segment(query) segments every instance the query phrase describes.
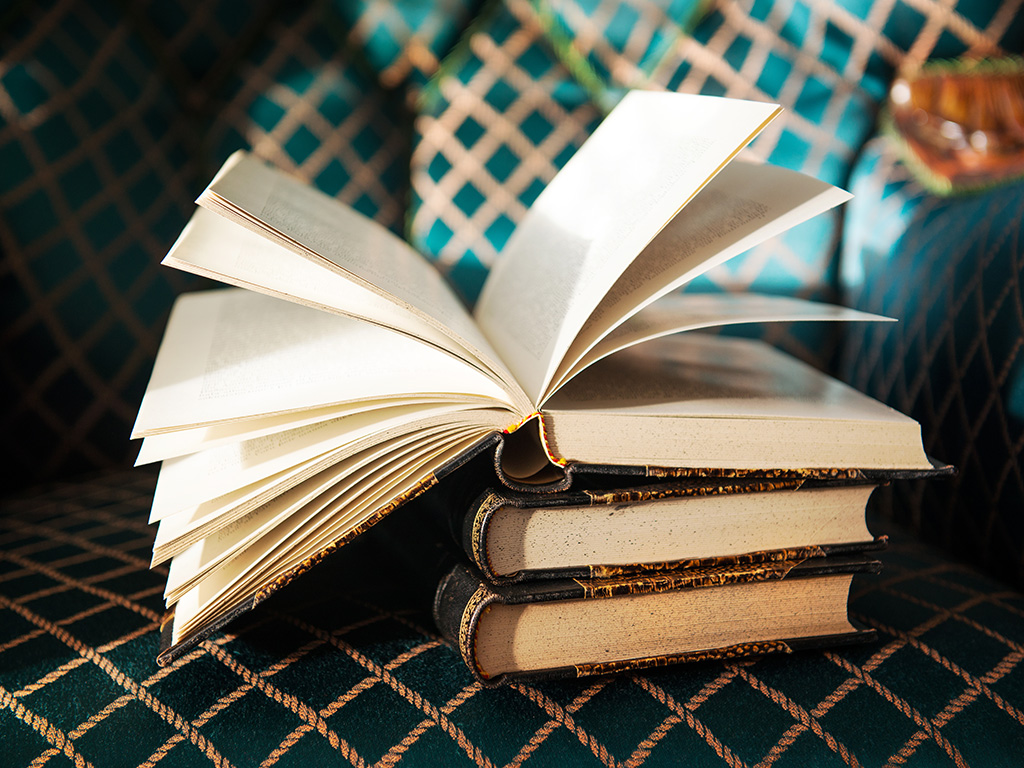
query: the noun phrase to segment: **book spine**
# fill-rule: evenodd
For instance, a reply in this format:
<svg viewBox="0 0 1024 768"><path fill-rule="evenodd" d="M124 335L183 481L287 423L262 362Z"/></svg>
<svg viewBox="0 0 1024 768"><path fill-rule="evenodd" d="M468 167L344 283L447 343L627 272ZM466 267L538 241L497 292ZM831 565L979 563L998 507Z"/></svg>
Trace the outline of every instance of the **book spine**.
<svg viewBox="0 0 1024 768"><path fill-rule="evenodd" d="M475 649L476 633L480 617L488 605L500 600L499 596L489 589L466 567L460 565L453 568L439 583L433 606L434 621L440 632L457 650L478 681L488 683L487 678L477 663Z"/></svg>
<svg viewBox="0 0 1024 768"><path fill-rule="evenodd" d="M495 580L500 578L491 565L488 553L488 540L491 519L496 511L506 504L506 497L493 491L487 491L465 512L458 530L460 530L459 542L463 550L470 560L488 579Z"/></svg>
<svg viewBox="0 0 1024 768"><path fill-rule="evenodd" d="M575 580L543 584L521 584L494 588L465 565L456 565L441 581L436 592L433 610L434 620L442 635L455 647L474 676L482 684L491 687L515 680L582 677L654 668L684 662L718 660L783 653L828 644L838 645L866 641L875 635L862 627L841 635L751 642L720 648L638 658L614 662L584 664L492 676L480 667L476 652L476 640L481 616L493 603L514 604L582 599L604 599L624 595L639 595L684 589L712 588L732 584L784 579L792 573L792 578L810 578L837 573L877 573L881 565L876 561L839 559L834 561L827 559L801 563L787 562L751 564L745 567L727 566L662 575L597 581Z"/></svg>

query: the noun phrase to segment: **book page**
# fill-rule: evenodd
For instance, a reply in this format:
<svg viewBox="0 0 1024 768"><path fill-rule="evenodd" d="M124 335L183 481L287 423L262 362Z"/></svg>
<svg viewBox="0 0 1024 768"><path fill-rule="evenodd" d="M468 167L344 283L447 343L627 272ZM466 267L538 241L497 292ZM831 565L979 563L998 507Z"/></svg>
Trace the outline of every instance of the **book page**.
<svg viewBox="0 0 1024 768"><path fill-rule="evenodd" d="M278 473L270 475L246 486L234 489L217 497L204 501L182 501L176 490L170 487L175 478L158 475L154 497L148 522L154 524L174 515L187 515L195 518L225 514L230 510L250 510L270 499L277 491L277 487L289 487L299 482L298 477L306 478L311 474L311 468L319 462L319 456L309 460L295 464Z"/></svg>
<svg viewBox="0 0 1024 768"><path fill-rule="evenodd" d="M482 397L512 409L505 390L485 374L440 351L380 327L243 290L229 289L183 295L175 303L133 431L133 437L142 437L159 432L366 400L408 399L410 395L469 395L473 402Z"/></svg>
<svg viewBox="0 0 1024 768"><path fill-rule="evenodd" d="M144 438L134 466L139 466L185 455L231 443L235 443L363 412L387 408L413 405L429 407L455 402L466 404L461 398L424 398L408 397L328 406L321 408L305 410L300 413L289 413L161 433ZM479 405L486 407L493 403L479 401Z"/></svg>
<svg viewBox="0 0 1024 768"><path fill-rule="evenodd" d="M452 405L430 407L408 406L377 410L336 419L164 461L161 467L157 493L170 498L159 503L173 509L181 509L213 499L317 457L321 460L307 468L307 476L333 463L402 434L413 434L423 429L442 425L476 427L480 438L503 426L501 412Z"/></svg>
<svg viewBox="0 0 1024 768"><path fill-rule="evenodd" d="M258 539L224 567L217 569L193 589L187 591L176 604L172 636L172 642L177 643L199 628L252 597L257 587L284 574L306 559L318 553L361 523L371 518L376 510L408 493L421 484L424 478L469 448L475 439L468 438L446 450L407 467L379 478L372 487L358 494L345 493L307 519L283 540L270 536Z"/></svg>
<svg viewBox="0 0 1024 768"><path fill-rule="evenodd" d="M334 405L292 413L205 426L148 436L144 439L135 465L139 466L193 453L229 443L252 439L275 433L366 411L409 405L429 406L442 405L457 399L437 397L423 398L408 397ZM477 404L486 407L494 403L481 399ZM458 402L465 404L469 399L457 398Z"/></svg>
<svg viewBox="0 0 1024 768"><path fill-rule="evenodd" d="M484 286L475 314L478 323L534 403L538 402L562 357L597 305L637 255L687 202L780 111L776 105L692 95L633 91L627 95L544 190L514 232Z"/></svg>
<svg viewBox="0 0 1024 768"><path fill-rule="evenodd" d="M506 386L521 396L516 384L462 303L438 271L409 245L379 224L314 188L242 152L232 156L198 199L197 203L243 226L344 277L418 315L422 321L455 338L505 380Z"/></svg>
<svg viewBox="0 0 1024 768"><path fill-rule="evenodd" d="M724 168L647 246L623 273L593 311L561 362L553 381L562 381L569 370L578 369L577 363L597 341L636 311L719 265L765 241L849 199L849 193L806 175L774 166L751 163L737 159Z"/></svg>
<svg viewBox="0 0 1024 768"><path fill-rule="evenodd" d="M686 333L653 341L600 361L579 375L553 397L544 413L567 411L626 411L637 414L684 415L743 419L780 417L815 420L827 414L829 418L852 421L881 420L890 423L915 423L910 419L836 379L761 341L696 333Z"/></svg>
<svg viewBox="0 0 1024 768"><path fill-rule="evenodd" d="M215 503L199 505L164 517L160 520L154 544L153 563L162 562L176 555L195 542L228 527L234 527L237 521L253 516L267 508L277 508L295 499L318 494L337 481L339 476L359 469L409 446L436 440L461 440L466 428L441 426L426 429L415 435L403 434L367 449L349 458L336 463L299 482L289 471L272 476L273 495L268 498L262 497L255 503L246 503L250 499L239 499L240 503L219 505ZM235 493L217 499L227 501Z"/></svg>
<svg viewBox="0 0 1024 768"><path fill-rule="evenodd" d="M480 367L486 367L450 333L442 332L415 313L340 274L323 268L283 246L204 208L197 208L162 263L178 269L322 310L370 322L423 341L469 361Z"/></svg>
<svg viewBox="0 0 1024 768"><path fill-rule="evenodd" d="M284 493L246 516L218 529L208 531L206 535L172 558L164 594L169 605L215 568L237 555L258 538L279 529L287 535L307 518L302 513L311 506L322 508L342 494L343 490L355 489L374 473L399 469L413 461L436 454L452 443L453 431L447 430L440 433L397 441L386 458L369 466L367 459L357 463L358 456L341 466L325 471Z"/></svg>
<svg viewBox="0 0 1024 768"><path fill-rule="evenodd" d="M682 294L666 296L638 312L593 346L562 378L551 390L556 391L578 373L595 362L616 352L644 342L675 333L745 323L825 321L896 322L892 319L839 306L790 297L756 294Z"/></svg>

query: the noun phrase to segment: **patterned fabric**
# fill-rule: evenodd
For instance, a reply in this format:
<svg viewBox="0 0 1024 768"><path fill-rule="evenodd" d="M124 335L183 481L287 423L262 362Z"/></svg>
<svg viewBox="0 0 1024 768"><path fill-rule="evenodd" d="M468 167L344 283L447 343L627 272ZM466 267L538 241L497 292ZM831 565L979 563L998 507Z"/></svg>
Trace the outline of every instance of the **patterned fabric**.
<svg viewBox="0 0 1024 768"><path fill-rule="evenodd" d="M750 154L845 186L854 158L873 129L876 112L895 70L933 56L1020 49L1024 43L1024 21L1012 6L1000 2L922 3L852 1L704 3L680 0L640 3L617 0L510 0L492 3L430 85L439 98L427 99L417 122L419 143L412 157L413 202L409 238L436 261L472 301L510 231L526 210L521 190L541 175L525 164L527 155L549 175L559 168L597 122L590 103L607 110L628 87L659 88L780 102L787 110L753 143ZM750 289L835 300L838 286L836 253L842 213L838 211L806 223L696 281L699 290ZM829 330L810 324L759 329L768 339L801 356L823 364L836 343ZM549 124L562 110L565 130L573 139L553 138ZM550 94L544 120L536 119L538 89Z"/></svg>
<svg viewBox="0 0 1024 768"><path fill-rule="evenodd" d="M869 145L855 175L844 259L844 279L852 306L898 317L902 322L881 328L849 328L841 371L852 383L922 422L926 449L933 455L957 466L961 473L949 484L906 484L889 511L927 539L994 572L1012 583L1024 586L1024 477L1021 472L1024 447L1024 248L1024 182L973 197L945 200L927 195L896 160L893 146L881 138Z"/></svg>
<svg viewBox="0 0 1024 768"><path fill-rule="evenodd" d="M198 282L156 265L192 210L192 200L227 153L245 145L407 235L447 271L470 300L528 205L626 87L643 86L778 100L789 109L751 152L844 185L893 72L931 57L1023 50L1024 18L1019 0L748 0L744 2L569 0L284 3L279 0L99 0L87 3L15 0L0 12L0 416L6 488L37 478L130 461L127 439L173 294ZM713 663L591 681L482 690L426 618L423 562L436 535L418 505L403 509L292 587L170 667L155 666L165 571L147 569L153 532L145 523L154 478L142 470L0 501L0 764L422 765L1017 765L1024 750L1024 597L901 538L884 554L884 576L858 584L852 614L881 635L876 645L731 664ZM703 288L757 287L827 297L846 279L861 307L906 313L903 324L853 337L844 368L849 377L924 421L929 450L963 469L956 481L904 487L895 515L926 535L1024 584L1024 486L1020 474L1024 388L1020 362L1021 186L991 197L940 203L920 196L876 146L856 169L841 276L832 257L838 219L812 224L705 280ZM774 340L807 358L829 354L820 340L773 328Z"/></svg>
<svg viewBox="0 0 1024 768"><path fill-rule="evenodd" d="M218 93L214 119L207 131L209 167L204 178L207 182L233 150L244 148L399 232L403 221L408 168L409 122L399 99L382 91L371 75L350 61L351 57L325 27L323 14L314 6L310 9L280 11L232 68L222 92Z"/></svg>
<svg viewBox="0 0 1024 768"><path fill-rule="evenodd" d="M856 583L851 615L880 634L876 644L732 663L706 663L636 675L485 690L475 683L453 649L438 639L414 589L433 554L431 527L422 507L405 507L328 563L183 659L163 669L154 665L164 573L147 569L152 532L145 522L154 476L130 471L6 502L0 520L0 734L4 765L190 765L517 766L806 765L1011 766L1024 754L1024 597L899 537L884 554L884 573Z"/></svg>
<svg viewBox="0 0 1024 768"><path fill-rule="evenodd" d="M127 440L174 294L200 282L157 265L193 210L192 201L230 151L245 145L393 228L402 228L411 126L398 97L382 92L372 74L349 63L352 57L329 32L321 6L282 9L279 3L183 0L176 3L22 3L0 15L0 396L0 431L13 438L4 441L3 462L13 484L132 461L136 448Z"/></svg>
<svg viewBox="0 0 1024 768"><path fill-rule="evenodd" d="M476 298L488 269L533 200L600 121L600 112L552 53L525 0L512 0L508 5L491 3L487 14L469 31L422 99L415 126L416 142L412 157L411 182L413 194L409 228L410 241L438 264L471 303Z"/></svg>
<svg viewBox="0 0 1024 768"><path fill-rule="evenodd" d="M0 380L3 386L0 427L5 436L3 461L11 479L21 480L128 459L127 436L150 371L171 299L190 280L153 267L186 220L197 162L181 129L178 106L157 77L158 60L113 7L101 3L33 3L22 15L4 16L8 26L0 31L0 240Z"/></svg>
<svg viewBox="0 0 1024 768"><path fill-rule="evenodd" d="M404 85L414 90L421 88L435 72L481 4L480 0L437 0L431 3L420 0L333 0L332 7L345 25L349 42L360 49L387 89Z"/></svg>

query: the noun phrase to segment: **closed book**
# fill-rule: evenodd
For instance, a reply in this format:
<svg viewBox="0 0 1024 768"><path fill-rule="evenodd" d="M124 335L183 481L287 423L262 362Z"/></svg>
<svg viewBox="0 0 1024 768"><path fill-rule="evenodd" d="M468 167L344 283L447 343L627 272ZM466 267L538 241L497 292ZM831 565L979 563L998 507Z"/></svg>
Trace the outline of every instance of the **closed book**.
<svg viewBox="0 0 1024 768"><path fill-rule="evenodd" d="M880 563L858 556L692 568L618 579L537 581L495 586L466 564L458 564L440 581L434 602L434 618L442 634L456 647L478 680L490 686L513 680L597 675L685 662L791 652L808 647L845 644L872 639L873 633L851 622L847 613L850 586L856 573L877 572Z"/></svg>
<svg viewBox="0 0 1024 768"><path fill-rule="evenodd" d="M724 477L696 477L627 484L623 475L580 474L573 490L552 493L520 492L496 484L468 502L457 496L449 501L452 534L470 561L490 581L498 583L545 578L598 578L703 564L794 559L855 552L884 546L884 539L873 536L865 521L866 504L877 486L893 478L944 474L949 468L937 468L929 473L844 473L830 477L803 475Z"/></svg>

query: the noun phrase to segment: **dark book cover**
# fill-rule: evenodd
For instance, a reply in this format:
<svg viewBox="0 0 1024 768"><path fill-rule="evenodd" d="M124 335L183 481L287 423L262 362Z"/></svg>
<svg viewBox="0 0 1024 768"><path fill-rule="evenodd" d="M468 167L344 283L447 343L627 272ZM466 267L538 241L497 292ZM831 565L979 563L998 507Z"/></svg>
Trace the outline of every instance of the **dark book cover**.
<svg viewBox="0 0 1024 768"><path fill-rule="evenodd" d="M504 583L555 578L599 578L687 567L796 559L853 553L884 548L885 537L869 537L857 542L804 542L784 548L766 548L728 555L663 562L579 563L561 568L501 571L492 563L491 534L496 513L500 510L520 510L525 516L534 510L564 509L570 515L574 508L606 507L610 510L672 499L868 486L875 487L893 480L942 476L953 472L951 467L937 464L932 471L871 471L859 470L836 472L809 470L805 472L702 474L693 473L672 477L647 466L645 474L604 473L594 466L578 467L572 489L552 492L525 491L513 489L504 484L495 484L474 497L465 487L442 500L448 507L452 536L468 559L493 583Z"/></svg>
<svg viewBox="0 0 1024 768"><path fill-rule="evenodd" d="M791 652L806 648L869 641L875 632L852 624L846 632L788 638L751 636L743 642L676 653L638 654L633 658L602 661L583 659L571 665L494 674L481 667L476 651L482 616L495 605L508 606L569 601L607 600L622 596L657 595L672 591L714 589L733 585L786 580L811 579L840 574L878 573L881 563L861 556L838 556L803 560L688 568L654 574L595 580L571 579L524 582L515 584L495 585L465 563L457 563L440 581L434 601L434 619L441 633L456 647L475 676L486 685L496 685L513 680L579 677L655 667L684 662L746 657ZM600 634L600 627L592 627L589 631Z"/></svg>

